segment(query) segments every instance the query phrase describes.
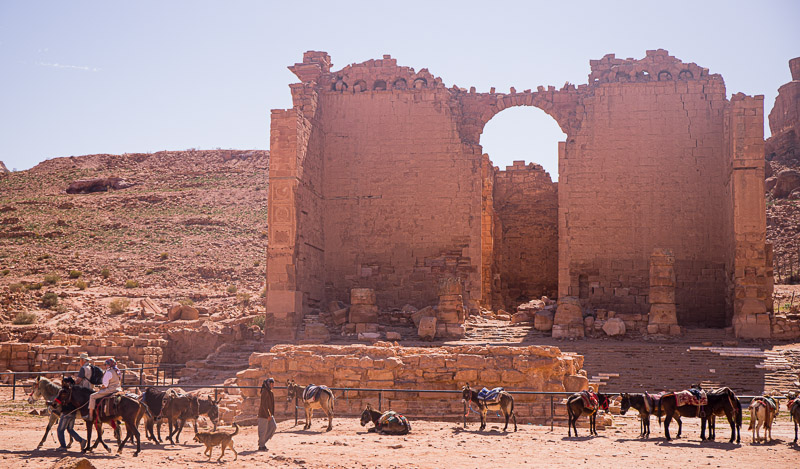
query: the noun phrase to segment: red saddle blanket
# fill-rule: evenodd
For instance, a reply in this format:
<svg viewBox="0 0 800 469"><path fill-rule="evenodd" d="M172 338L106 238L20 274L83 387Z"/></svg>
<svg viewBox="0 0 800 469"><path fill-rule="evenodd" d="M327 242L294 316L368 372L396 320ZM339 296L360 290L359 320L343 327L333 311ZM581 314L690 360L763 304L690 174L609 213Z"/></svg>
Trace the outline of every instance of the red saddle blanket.
<svg viewBox="0 0 800 469"><path fill-rule="evenodd" d="M598 398L597 394L591 391L582 391L580 394L583 401L584 407L590 409L597 409L599 404L598 402Z"/></svg>
<svg viewBox="0 0 800 469"><path fill-rule="evenodd" d="M685 390L683 391L675 392L676 401L678 406L692 405L693 406L703 406L708 404L707 396L705 391L700 391L700 395L699 399L694 393Z"/></svg>

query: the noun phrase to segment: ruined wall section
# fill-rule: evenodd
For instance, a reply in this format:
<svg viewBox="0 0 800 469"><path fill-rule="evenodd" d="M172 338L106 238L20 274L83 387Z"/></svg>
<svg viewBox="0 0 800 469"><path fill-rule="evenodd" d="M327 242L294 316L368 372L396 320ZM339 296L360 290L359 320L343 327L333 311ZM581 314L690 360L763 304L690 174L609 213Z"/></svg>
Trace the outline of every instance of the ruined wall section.
<svg viewBox="0 0 800 469"><path fill-rule="evenodd" d="M437 302L436 286L441 277L460 277L465 284L466 293L474 305L481 297L481 204L482 190L480 153L461 143L450 104L453 95L425 70L418 73L407 67L397 67L396 60L387 57L347 67L321 80L319 106L325 117L321 119L324 174L325 289L328 300L348 300L351 287L374 288L379 307L400 307L408 303L420 308Z"/></svg>
<svg viewBox="0 0 800 469"><path fill-rule="evenodd" d="M569 276L569 285L560 285L561 293L580 297L584 304L625 313L646 313L648 308L648 257L654 248L672 249L676 258L676 303L680 323L724 326L725 320L725 253L723 240L730 235L724 228L723 212L730 208L723 189L726 181L723 130L723 110L726 104L723 78L693 64L684 64L662 50L648 52L643 60L622 60L610 55L591 63L590 88L582 100L586 112L579 130L570 134L560 166L559 205L562 212L560 235L570 247L569 255L561 259Z"/></svg>
<svg viewBox="0 0 800 469"><path fill-rule="evenodd" d="M553 183L549 175L540 165L532 163L525 165L523 161L515 161L513 166L508 166L505 171L496 171L494 177L494 206L500 224L495 233L497 247L495 252L497 271L500 278L504 307L511 308L523 302L543 296L556 296L558 287L558 203L557 184Z"/></svg>

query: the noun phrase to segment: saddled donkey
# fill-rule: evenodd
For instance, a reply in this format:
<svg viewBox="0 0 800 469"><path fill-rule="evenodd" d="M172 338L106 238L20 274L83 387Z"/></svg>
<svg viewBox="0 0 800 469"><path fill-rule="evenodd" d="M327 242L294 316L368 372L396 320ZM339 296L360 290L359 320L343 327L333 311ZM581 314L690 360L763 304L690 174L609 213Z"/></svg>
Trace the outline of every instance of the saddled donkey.
<svg viewBox="0 0 800 469"><path fill-rule="evenodd" d="M472 402L478 407L481 418L481 425L478 431L483 431L486 426L486 419L488 411L502 411L505 420L505 424L503 431L507 431L509 420L513 417L514 429L516 433L517 427L516 416L514 412L514 400L512 395L506 391L499 388L495 398L490 400L482 399L478 392L471 389L468 382L462 388L462 400L471 409ZM466 417L469 411L467 411Z"/></svg>
<svg viewBox="0 0 800 469"><path fill-rule="evenodd" d="M716 436L716 417L720 417L725 416L725 411L723 407L718 407L707 417L709 431L708 440L715 440ZM733 402L733 405L736 410L736 421L737 435L740 434L743 416L741 403L738 397L730 390L730 396ZM727 392L722 390L727 388L723 388L719 390L713 390L712 394L720 391Z"/></svg>
<svg viewBox="0 0 800 469"><path fill-rule="evenodd" d="M219 417L219 402L223 399L220 397L216 400L210 397L202 398L196 395L190 394L189 396L192 403L189 407L179 418L181 427L190 419L193 423L194 433L198 433L197 421L201 415L206 415L213 425L213 431L216 431Z"/></svg>
<svg viewBox="0 0 800 469"><path fill-rule="evenodd" d="M800 398L793 394L789 396L790 401L787 406L790 416L791 421L794 423L795 435L793 442L796 446L798 439L798 426L800 426Z"/></svg>
<svg viewBox="0 0 800 469"><path fill-rule="evenodd" d="M290 402L296 399L302 400L305 412L306 420L304 430L309 429L311 425L311 418L315 409L320 409L325 413L328 418L328 425L326 431L332 430L332 421L334 413L334 404L335 398L333 392L326 386L318 386L310 384L304 388L292 380L287 380L287 398Z"/></svg>
<svg viewBox="0 0 800 469"><path fill-rule="evenodd" d="M146 437L155 443L160 444L162 441L160 433L160 429L162 421L162 416L163 400L166 394L166 391L160 391L152 387L147 387L139 400L149 407L150 415L145 415L145 433ZM154 430L155 425L157 432L157 438Z"/></svg>
<svg viewBox="0 0 800 469"><path fill-rule="evenodd" d="M763 424L764 430L764 436L763 440L765 443L772 440L771 430L772 424L779 411L779 402L771 397L767 396L754 398L749 408L751 417L748 430L752 430L752 439L753 443L761 441L760 430Z"/></svg>
<svg viewBox="0 0 800 469"><path fill-rule="evenodd" d="M568 414L568 437L571 436L571 431L574 430L576 438L578 436L577 432L576 423L577 419L584 413L588 414L590 423L590 435L597 435L596 426L596 419L598 411L601 409L608 412L610 395L588 391L582 391L572 395L567 399L566 403Z"/></svg>
<svg viewBox="0 0 800 469"><path fill-rule="evenodd" d="M125 395L118 396L113 395L98 401L95 416L95 423L98 433L97 441L90 448L88 444L81 452L92 451L100 442L109 453L111 451L102 439L102 423L110 423L115 429L121 420L126 424L126 436L122 441L118 441L118 453L120 453L126 442L136 440L137 449L133 456L138 456L141 448L140 434L137 427L142 417L149 412L147 406L136 399ZM87 424L87 442L91 442L92 426L89 420L88 403L92 390L77 386L65 384L57 398L62 403L70 404L75 407ZM113 400L111 406L107 405L107 399Z"/></svg>
<svg viewBox="0 0 800 469"><path fill-rule="evenodd" d="M28 401L29 404L34 404L37 400L42 399L49 403L53 401L58 395L61 390L61 385L41 376L37 376L32 392L29 394ZM39 443L36 448L40 448L44 443L53 425L58 421L61 416L61 406L52 406L48 404L49 420L44 434L42 439ZM71 447L73 440L71 435L68 431L69 441L67 448ZM74 424L74 421L69 424L71 428Z"/></svg>
<svg viewBox="0 0 800 469"><path fill-rule="evenodd" d="M368 429L368 432L375 432L392 435L403 435L407 434L411 431L411 427L406 417L393 411L380 412L373 409L369 403L361 415L361 425L366 426L370 421L374 424L373 428Z"/></svg>
<svg viewBox="0 0 800 469"><path fill-rule="evenodd" d="M647 393L621 393L621 408L620 412L623 416L631 407L639 412L640 422L640 437L649 437L650 431L650 416L656 413L658 400L661 395L654 395ZM679 416L675 416L679 424L679 435L682 424Z"/></svg>
<svg viewBox="0 0 800 469"><path fill-rule="evenodd" d="M197 405L199 405L198 401L188 394L179 393L176 389L168 389L164 395L161 415L168 420L169 430L169 434L167 438L172 444L179 444L179 437L186 419L190 416L198 413ZM173 435L175 438L173 442Z"/></svg>
<svg viewBox="0 0 800 469"><path fill-rule="evenodd" d="M705 398L698 401L691 398L687 391L675 392L665 394L658 403L657 411L659 415L659 425L661 421L661 413L663 408L665 435L667 441L671 440L669 432L669 424L673 417L677 414L683 417L694 417L701 418L701 440L705 440L705 430L707 422L711 422L711 417L717 414L724 414L728 419L732 432L729 442L740 442L741 414L741 405L738 399L730 388L725 387L705 393ZM678 435L680 438L680 428Z"/></svg>

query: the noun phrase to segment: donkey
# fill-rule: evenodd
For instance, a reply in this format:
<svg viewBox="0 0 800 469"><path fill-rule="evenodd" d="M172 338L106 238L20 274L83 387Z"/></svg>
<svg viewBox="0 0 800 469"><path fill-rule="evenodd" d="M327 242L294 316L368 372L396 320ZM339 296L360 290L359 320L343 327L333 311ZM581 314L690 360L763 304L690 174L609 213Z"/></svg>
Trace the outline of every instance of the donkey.
<svg viewBox="0 0 800 469"><path fill-rule="evenodd" d="M332 430L332 421L334 413L334 405L335 397L332 391L326 386L320 386L308 385L304 389L293 380L287 380L287 400L291 402L296 399L302 399L305 412L306 420L304 430L310 429L311 424L311 420L314 410L319 408L325 413L328 418L328 425L326 431ZM316 387L318 388L315 396L310 395Z"/></svg>
<svg viewBox="0 0 800 469"><path fill-rule="evenodd" d="M179 437L185 422L192 415L199 414L198 410L199 402L187 394L181 394L173 388L166 391L162 401L162 411L161 415L168 420L169 432L167 439L173 444L179 444ZM173 435L175 439L173 442Z"/></svg>
<svg viewBox="0 0 800 469"><path fill-rule="evenodd" d="M221 395L216 401L209 396L203 399L195 395L189 395L191 403L188 409L179 416L179 425L181 429L185 423L190 420L193 422L194 433L198 433L197 424L197 419L202 415L206 415L213 424L213 431L216 431L219 417L219 408L218 404L222 399Z"/></svg>
<svg viewBox="0 0 800 469"><path fill-rule="evenodd" d="M478 397L478 392L471 389L468 382L462 388L462 400L470 409L472 403L475 403L479 410L481 418L481 425L478 431L483 431L486 426L486 418L489 410L496 411L502 411L505 419L505 425L502 432L507 432L509 421L513 417L514 429L515 433L517 430L516 416L514 412L514 400L512 395L504 390L499 392L497 401L493 402L488 402ZM469 414L468 410L465 417Z"/></svg>
<svg viewBox="0 0 800 469"><path fill-rule="evenodd" d="M798 439L798 427L800 424L800 398L793 394L789 396L790 401L787 407L789 412L791 421L794 423L795 435L793 442L796 446Z"/></svg>
<svg viewBox="0 0 800 469"><path fill-rule="evenodd" d="M621 393L621 415L625 415L630 408L633 408L639 412L640 422L640 437L648 438L650 434L650 415L656 413L656 409L657 401L659 397L648 394L634 393L635 394ZM679 424L679 435L682 424L679 416L675 416Z"/></svg>
<svg viewBox="0 0 800 469"><path fill-rule="evenodd" d="M92 451L101 442L105 449L110 452L109 448L102 440L102 423L109 423L114 427L121 420L126 424L126 436L122 441L118 441L118 449L117 453L121 453L123 447L128 440L136 440L137 449L133 456L137 456L141 450L140 434L137 427L142 417L150 412L146 405L133 398L122 395L112 415L106 415L101 411L106 399L99 401L95 420L98 433L97 441L90 448L88 444L81 452ZM72 405L80 412L81 418L87 421L87 442L91 442L92 426L88 416L88 407L89 397L93 392L88 389L66 384L60 392L57 398L58 402ZM115 399L115 396L110 396L109 399Z"/></svg>
<svg viewBox="0 0 800 469"><path fill-rule="evenodd" d="M140 401L147 405L150 412L145 418L145 434L147 438L157 444L162 444L160 432L162 421L162 417L163 400L166 394L166 391L159 391L152 387L147 387L144 393L140 397ZM154 432L155 425L157 432L157 438Z"/></svg>
<svg viewBox="0 0 800 469"><path fill-rule="evenodd" d="M588 413L590 424L590 435L598 435L596 429L596 417L599 410L609 411L609 399L612 395L596 393L597 399L597 405L591 404L587 406L584 401L584 397L589 395L587 391L583 391L574 394L568 398L566 402L568 414L568 437L572 436L570 431L574 430L576 438L578 436L577 432L576 423L577 419L584 413Z"/></svg>
<svg viewBox="0 0 800 469"><path fill-rule="evenodd" d="M750 418L749 430L752 430L752 441L755 443L760 441L767 442L772 439L771 430L772 424L778 413L780 405L778 401L769 397L756 397L750 405ZM764 436L763 441L760 437L760 428L764 425Z"/></svg>
<svg viewBox="0 0 800 469"><path fill-rule="evenodd" d="M28 404L34 404L38 399L43 399L48 402L52 402L58 395L61 390L61 386L50 380L41 376L37 376L33 389L28 398ZM62 413L61 406L54 406L48 405L49 416L49 420L43 437L35 449L39 449L44 443L51 430L52 426L58 421ZM72 445L73 441L72 435L68 432L69 438L68 448ZM74 424L74 420L70 425L72 427ZM69 412L71 409L67 409Z"/></svg>
<svg viewBox="0 0 800 469"><path fill-rule="evenodd" d="M384 434L397 435L406 435L412 430L409 422L404 416L393 411L381 412L375 410L368 403L361 415L361 425L366 426L370 421L374 424L373 428L368 429L368 432L376 432Z"/></svg>
<svg viewBox="0 0 800 469"><path fill-rule="evenodd" d="M740 442L741 414L741 405L739 400L730 388L724 387L706 393L708 404L703 406L687 405L678 406L675 393L666 394L658 401L657 412L659 416L659 424L661 424L662 407L665 418L664 428L666 440L670 442L669 424L676 413L684 417L701 417L701 440L706 441L705 434L706 423L711 421L711 417L716 414L725 414L731 426L732 433L729 442ZM680 436L680 426L678 436Z"/></svg>

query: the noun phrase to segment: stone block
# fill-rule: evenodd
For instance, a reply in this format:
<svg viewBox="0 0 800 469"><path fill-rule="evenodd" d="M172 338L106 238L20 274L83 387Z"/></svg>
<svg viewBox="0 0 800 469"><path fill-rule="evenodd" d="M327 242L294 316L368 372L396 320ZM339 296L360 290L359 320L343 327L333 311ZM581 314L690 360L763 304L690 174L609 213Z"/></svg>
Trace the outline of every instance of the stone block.
<svg viewBox="0 0 800 469"><path fill-rule="evenodd" d="M603 326L603 330L607 335L612 336L616 336L625 335L626 331L626 327L624 321L618 318L609 318Z"/></svg>
<svg viewBox="0 0 800 469"><path fill-rule="evenodd" d="M358 334L358 340L363 341L369 341L371 342L376 341L380 339L380 333L376 332L362 332Z"/></svg>
<svg viewBox="0 0 800 469"><path fill-rule="evenodd" d="M514 314L511 318L511 324L519 324L531 322L532 318L533 319L531 315L530 315L526 312L519 312Z"/></svg>
<svg viewBox="0 0 800 469"><path fill-rule="evenodd" d="M668 325L677 324L676 306L673 304L654 304L650 306L649 319L649 324L666 324Z"/></svg>
<svg viewBox="0 0 800 469"><path fill-rule="evenodd" d="M651 286L649 290L649 302L652 304L675 304L675 288L671 286Z"/></svg>
<svg viewBox="0 0 800 469"><path fill-rule="evenodd" d="M425 316L420 319L418 330L418 334L421 339L426 340L433 340L436 335L437 325L437 321L436 317L430 316Z"/></svg>
<svg viewBox="0 0 800 469"><path fill-rule="evenodd" d="M563 383L566 392L579 392L588 389L589 385L589 381L587 377L582 375L569 375L564 377Z"/></svg>
<svg viewBox="0 0 800 469"><path fill-rule="evenodd" d="M386 339L392 341L400 340L402 339L402 335L400 333L392 331L388 331L390 332L386 332Z"/></svg>
<svg viewBox="0 0 800 469"><path fill-rule="evenodd" d="M448 323L455 324L460 322L460 316L457 310L444 310L440 307L436 313L437 319L439 323Z"/></svg>
<svg viewBox="0 0 800 469"><path fill-rule="evenodd" d="M419 327L421 319L424 317L436 317L436 312L434 308L429 306L414 312L411 316L412 320L414 323L415 327Z"/></svg>
<svg viewBox="0 0 800 469"><path fill-rule="evenodd" d="M341 308L331 313L333 322L337 325L341 325L347 322L348 312L348 308Z"/></svg>
<svg viewBox="0 0 800 469"><path fill-rule="evenodd" d="M542 310L536 312L534 316L534 328L539 331L551 331L553 327L553 323L554 313L550 310Z"/></svg>
<svg viewBox="0 0 800 469"><path fill-rule="evenodd" d="M675 336L680 335L682 334L682 330L681 326L673 324L674 325L670 325L669 330L669 334Z"/></svg>
<svg viewBox="0 0 800 469"><path fill-rule="evenodd" d="M349 323L378 323L378 307L370 304L354 304L350 307L349 316Z"/></svg>
<svg viewBox="0 0 800 469"><path fill-rule="evenodd" d="M351 291L351 305L374 305L376 301L375 293L373 289L365 288L352 288Z"/></svg>
<svg viewBox="0 0 800 469"><path fill-rule="evenodd" d="M444 278L439 281L438 286L437 292L439 297L449 295L461 295L463 292L461 283L459 279L450 277L448 278Z"/></svg>
<svg viewBox="0 0 800 469"><path fill-rule="evenodd" d="M317 340L322 342L326 342L330 340L330 334L328 328L324 324L318 323L310 323L305 326L305 339L312 340Z"/></svg>
<svg viewBox="0 0 800 469"><path fill-rule="evenodd" d="M577 297L566 297L559 299L558 306L554 318L554 325L568 325L579 324L583 328L583 316L580 301Z"/></svg>
<svg viewBox="0 0 800 469"><path fill-rule="evenodd" d="M180 309L180 319L185 320L195 320L199 319L199 312L196 308L186 305L182 305Z"/></svg>

